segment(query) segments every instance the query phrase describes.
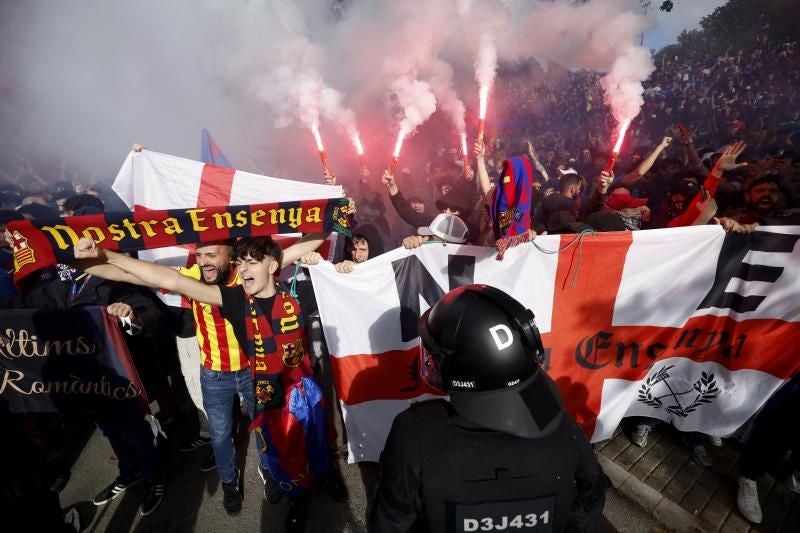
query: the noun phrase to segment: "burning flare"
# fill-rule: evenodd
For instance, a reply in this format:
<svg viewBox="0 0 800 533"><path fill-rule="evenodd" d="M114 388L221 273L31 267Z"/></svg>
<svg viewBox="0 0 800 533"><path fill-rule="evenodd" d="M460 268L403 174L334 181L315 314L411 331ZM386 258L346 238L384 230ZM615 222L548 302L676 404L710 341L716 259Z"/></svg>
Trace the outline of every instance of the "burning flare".
<svg viewBox="0 0 800 533"><path fill-rule="evenodd" d="M489 91L489 86L482 86L479 91L479 119L484 120L486 116L487 107Z"/></svg>
<svg viewBox="0 0 800 533"><path fill-rule="evenodd" d="M624 137L630 125L631 121L627 121L622 123L620 127L618 139L614 147L613 152L616 154L618 154L621 148L622 142L623 144Z"/></svg>
<svg viewBox="0 0 800 533"><path fill-rule="evenodd" d="M318 151L322 152L324 151L324 147L319 130L317 124L311 126L311 130L314 137Z"/></svg>
<svg viewBox="0 0 800 533"><path fill-rule="evenodd" d="M352 141L355 148L358 156L361 157L364 155L364 149L360 138L358 134L354 134L352 138Z"/></svg>
<svg viewBox="0 0 800 533"><path fill-rule="evenodd" d="M398 135L394 149L392 158L390 162L389 169L389 174L394 174L398 161L403 142L407 132L402 126L398 133Z"/></svg>
<svg viewBox="0 0 800 533"><path fill-rule="evenodd" d="M604 170L605 172L610 174L613 170L616 160L621 148L626 133L631 123L631 120L628 120L621 123L620 126L617 141L613 149L612 153Z"/></svg>
<svg viewBox="0 0 800 533"><path fill-rule="evenodd" d="M489 91L489 86L481 86L479 90L479 117L477 139L479 142L483 143L485 121Z"/></svg>
<svg viewBox="0 0 800 533"><path fill-rule="evenodd" d="M319 132L318 125L315 124L311 126L311 130L315 140L317 148L323 168L326 173L330 173L328 166L328 158Z"/></svg>
<svg viewBox="0 0 800 533"><path fill-rule="evenodd" d="M466 133L461 133L461 143L462 155L464 166L463 172L464 176L468 176L469 170L470 169L469 164L469 156L467 150L467 138Z"/></svg>

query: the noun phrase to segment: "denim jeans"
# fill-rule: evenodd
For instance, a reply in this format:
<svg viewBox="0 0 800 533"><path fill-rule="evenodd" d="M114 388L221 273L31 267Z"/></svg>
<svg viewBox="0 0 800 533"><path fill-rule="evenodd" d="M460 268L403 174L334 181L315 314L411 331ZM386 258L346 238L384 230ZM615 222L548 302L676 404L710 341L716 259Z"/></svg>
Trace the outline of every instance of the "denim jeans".
<svg viewBox="0 0 800 533"><path fill-rule="evenodd" d="M232 437L234 401L238 402L238 396L240 392L245 399L250 417L254 416L253 396L251 370L247 368L232 372L220 372L201 367L200 372L200 383L204 408L208 418L210 439L221 481L228 483L234 480L236 475L234 456L234 449Z"/></svg>

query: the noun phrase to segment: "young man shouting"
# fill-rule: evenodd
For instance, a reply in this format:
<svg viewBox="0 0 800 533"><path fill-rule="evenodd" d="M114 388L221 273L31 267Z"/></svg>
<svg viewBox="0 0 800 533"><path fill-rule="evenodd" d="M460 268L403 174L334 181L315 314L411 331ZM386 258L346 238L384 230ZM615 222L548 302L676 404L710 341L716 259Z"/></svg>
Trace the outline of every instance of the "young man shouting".
<svg viewBox="0 0 800 533"><path fill-rule="evenodd" d="M304 525L307 493L314 478L324 478L331 468L331 433L326 422L321 390L314 380L307 353L307 344L300 306L294 298L276 285L275 277L281 266L292 264L321 245L326 235L318 233L308 235L284 251L269 237L243 238L234 245L232 255L242 285L207 284L187 277L168 267L138 260L125 255L101 249L90 239L82 239L75 248L75 258L80 259L93 259L95 264L85 268L87 272L101 276L108 263L150 285L183 295L195 301L219 307L223 317L232 325L236 339L251 362L255 405L252 429L256 430L262 460L290 502L286 531L302 531ZM239 484L238 473L233 483Z"/></svg>

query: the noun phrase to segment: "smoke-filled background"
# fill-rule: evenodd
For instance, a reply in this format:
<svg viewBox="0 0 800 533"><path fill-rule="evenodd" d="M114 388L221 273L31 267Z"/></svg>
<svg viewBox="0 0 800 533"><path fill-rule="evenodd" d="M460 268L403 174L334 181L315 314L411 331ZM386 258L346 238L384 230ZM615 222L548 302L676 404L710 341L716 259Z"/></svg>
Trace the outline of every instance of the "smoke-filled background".
<svg viewBox="0 0 800 533"><path fill-rule="evenodd" d="M479 83L491 83L497 68L532 58L545 69L554 64L573 70L583 68L608 72L602 83L607 103L616 119L631 118L641 107L641 83L653 69L649 51L638 46L640 35L650 25L637 0L549 1L437 0L433 2L380 2L364 0L195 0L120 2L97 0L63 3L32 0L0 3L0 170L16 174L22 159L29 160L46 179L60 172L62 160L77 174L109 180L134 141L155 150L198 159L201 128L208 127L234 166L275 176L312 180L321 174L310 127L318 124L334 169L342 175L357 171L353 135L360 134L372 168L387 163L399 128L418 132L405 145L401 165L413 163L413 155L433 145L459 147L459 134L468 129L470 142L474 135ZM490 96L489 115L495 103Z"/></svg>

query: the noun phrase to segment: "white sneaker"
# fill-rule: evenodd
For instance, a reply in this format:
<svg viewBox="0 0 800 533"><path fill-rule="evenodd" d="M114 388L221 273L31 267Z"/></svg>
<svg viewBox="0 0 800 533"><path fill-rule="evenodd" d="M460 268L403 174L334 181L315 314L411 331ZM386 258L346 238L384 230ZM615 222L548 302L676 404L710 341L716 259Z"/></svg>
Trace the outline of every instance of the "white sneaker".
<svg viewBox="0 0 800 533"><path fill-rule="evenodd" d="M737 502L737 506L740 512L746 519L755 524L760 524L763 518L758 496L756 481L740 476L738 480Z"/></svg>
<svg viewBox="0 0 800 533"><path fill-rule="evenodd" d="M800 470L794 470L792 474L786 478L784 482L785 486L795 493L800 494Z"/></svg>

